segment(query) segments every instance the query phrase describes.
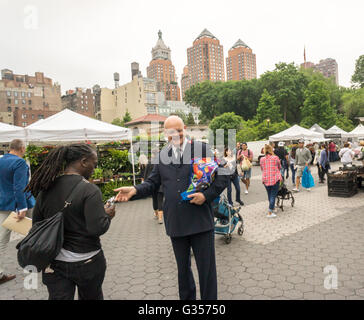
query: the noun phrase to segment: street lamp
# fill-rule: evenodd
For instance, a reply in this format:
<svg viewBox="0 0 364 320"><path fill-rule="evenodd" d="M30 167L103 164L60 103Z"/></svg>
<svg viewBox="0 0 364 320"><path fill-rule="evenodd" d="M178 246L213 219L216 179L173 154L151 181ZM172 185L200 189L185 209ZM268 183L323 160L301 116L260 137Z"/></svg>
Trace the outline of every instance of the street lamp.
<svg viewBox="0 0 364 320"><path fill-rule="evenodd" d="M267 120L268 128L269 128L270 121L269 117Z"/></svg>

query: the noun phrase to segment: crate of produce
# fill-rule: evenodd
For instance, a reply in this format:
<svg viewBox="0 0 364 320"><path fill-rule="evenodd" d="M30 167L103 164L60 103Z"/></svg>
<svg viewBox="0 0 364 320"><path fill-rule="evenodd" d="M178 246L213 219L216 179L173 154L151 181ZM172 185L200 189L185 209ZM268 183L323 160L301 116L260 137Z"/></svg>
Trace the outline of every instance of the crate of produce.
<svg viewBox="0 0 364 320"><path fill-rule="evenodd" d="M344 172L339 170L338 172L328 173L328 195L335 197L350 197L356 194L358 188L356 171L348 171Z"/></svg>

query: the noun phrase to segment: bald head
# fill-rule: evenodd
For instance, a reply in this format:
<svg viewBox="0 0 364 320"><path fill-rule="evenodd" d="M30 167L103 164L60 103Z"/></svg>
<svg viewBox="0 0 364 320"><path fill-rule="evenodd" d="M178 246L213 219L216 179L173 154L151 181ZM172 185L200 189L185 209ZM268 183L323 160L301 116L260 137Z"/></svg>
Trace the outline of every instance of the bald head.
<svg viewBox="0 0 364 320"><path fill-rule="evenodd" d="M164 123L164 127L165 135L171 143L172 143L177 146L178 145L182 145L184 140L184 132L185 126L183 120L179 117L175 115L172 115L167 118Z"/></svg>

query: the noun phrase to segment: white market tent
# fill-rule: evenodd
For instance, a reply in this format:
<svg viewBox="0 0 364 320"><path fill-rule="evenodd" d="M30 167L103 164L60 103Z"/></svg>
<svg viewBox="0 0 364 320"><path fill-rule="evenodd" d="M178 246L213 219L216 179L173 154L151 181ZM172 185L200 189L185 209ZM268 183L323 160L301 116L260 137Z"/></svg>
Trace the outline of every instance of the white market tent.
<svg viewBox="0 0 364 320"><path fill-rule="evenodd" d="M32 142L71 142L88 140L93 141L127 140L132 141L132 133L130 129L125 128L97 120L72 111L68 109L65 109L45 119L40 120L30 125L25 128L25 140L27 143ZM133 178L135 183L134 158L132 155ZM131 150L133 154L132 144L131 144Z"/></svg>
<svg viewBox="0 0 364 320"><path fill-rule="evenodd" d="M24 140L25 138L25 132L24 128L12 125L7 124L2 122L0 122L0 142L10 142L14 139L20 139Z"/></svg>
<svg viewBox="0 0 364 320"><path fill-rule="evenodd" d="M352 130L349 134L353 136L351 137L355 137L360 139L364 139L364 125L360 124L356 127L356 128Z"/></svg>
<svg viewBox="0 0 364 320"><path fill-rule="evenodd" d="M353 136L349 133L348 133L337 126L335 125L333 126L326 131L326 134L341 134L341 137L344 138L352 137Z"/></svg>
<svg viewBox="0 0 364 320"><path fill-rule="evenodd" d="M307 140L312 141L324 141L324 138L322 133L317 133L305 128L301 127L298 125L294 125L294 126L274 135L270 136L269 139L271 141L286 141L303 139L307 141Z"/></svg>
<svg viewBox="0 0 364 320"><path fill-rule="evenodd" d="M319 125L315 123L309 130L313 131L313 132L325 134L326 132L326 130L324 129Z"/></svg>

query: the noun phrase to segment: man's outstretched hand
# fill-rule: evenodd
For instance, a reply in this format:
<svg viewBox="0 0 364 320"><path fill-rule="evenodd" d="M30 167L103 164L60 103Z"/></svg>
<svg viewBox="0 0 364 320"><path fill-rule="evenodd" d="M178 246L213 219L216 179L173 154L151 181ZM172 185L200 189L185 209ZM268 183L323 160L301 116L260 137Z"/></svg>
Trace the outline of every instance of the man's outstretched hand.
<svg viewBox="0 0 364 320"><path fill-rule="evenodd" d="M190 202L191 204L202 205L206 200L206 199L203 193L199 192L186 196L189 198L193 198Z"/></svg>
<svg viewBox="0 0 364 320"><path fill-rule="evenodd" d="M132 196L136 195L137 191L135 187L120 187L122 188L114 189L115 192L119 192L118 193L115 198L116 201L119 202L127 202Z"/></svg>

